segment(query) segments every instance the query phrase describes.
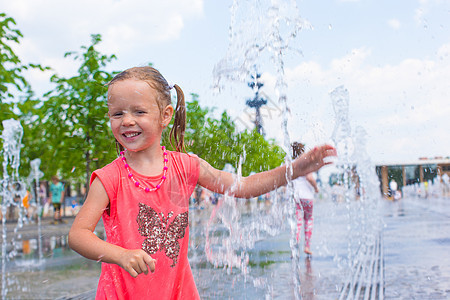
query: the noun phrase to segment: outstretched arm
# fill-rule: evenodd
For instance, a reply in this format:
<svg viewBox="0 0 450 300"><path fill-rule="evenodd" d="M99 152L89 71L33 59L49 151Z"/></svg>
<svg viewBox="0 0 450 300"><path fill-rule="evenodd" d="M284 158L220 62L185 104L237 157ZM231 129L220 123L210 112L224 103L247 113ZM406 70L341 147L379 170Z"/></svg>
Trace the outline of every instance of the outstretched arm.
<svg viewBox="0 0 450 300"><path fill-rule="evenodd" d="M152 273L155 269L155 262L144 250L140 249L128 250L118 246L109 243L97 237L93 232L103 212L109 206L109 198L103 185L99 179L95 178L91 186L85 202L76 217L69 233L69 246L75 251L87 258L108 263L113 263L118 265L125 269L131 276L135 277L142 273L147 274L149 268Z"/></svg>
<svg viewBox="0 0 450 300"><path fill-rule="evenodd" d="M201 158L200 163L200 169L199 184L204 187L214 192L223 193L228 192L238 198L251 198L268 192L287 184L286 171L286 165L267 171L244 177L235 183L235 175L214 168ZM336 151L331 145L323 145L313 149L294 160L292 164L293 172L292 180L318 170L325 165L331 164L325 158L332 156L337 156Z"/></svg>

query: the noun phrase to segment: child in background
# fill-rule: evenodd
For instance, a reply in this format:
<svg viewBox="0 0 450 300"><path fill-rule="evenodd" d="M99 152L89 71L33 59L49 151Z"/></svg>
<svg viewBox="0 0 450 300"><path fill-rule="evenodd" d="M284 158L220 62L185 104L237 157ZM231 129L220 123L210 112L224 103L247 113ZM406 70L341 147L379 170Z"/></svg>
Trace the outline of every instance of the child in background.
<svg viewBox="0 0 450 300"><path fill-rule="evenodd" d="M49 192L50 190L49 197L50 201L52 204L54 208L54 217L53 224L64 223L62 219L61 212L61 206L64 200L65 191L64 190L64 185L59 179L56 175L52 177L52 181L49 186Z"/></svg>
<svg viewBox="0 0 450 300"><path fill-rule="evenodd" d="M76 214L77 214L79 210L79 206L77 201L74 199L73 201L72 199L71 208L71 212L72 216L76 216Z"/></svg>
<svg viewBox="0 0 450 300"><path fill-rule="evenodd" d="M293 179L294 195L294 199L296 203L297 231L296 240L299 242L302 226L304 226L304 237L305 241L304 248L304 252L308 255L312 255L312 251L310 249L310 244L312 233L314 217L313 216L313 211L314 193L318 193L319 191L316 181L311 172L305 176L301 176L294 180ZM304 153L305 146L295 141L292 145L292 158L295 159Z"/></svg>
<svg viewBox="0 0 450 300"><path fill-rule="evenodd" d="M49 204L47 200L47 190L46 185L44 182L40 182L40 184L38 194L38 202L39 200L42 207L42 209L40 213L41 215L39 216L43 217L47 216L48 210L48 206Z"/></svg>
<svg viewBox="0 0 450 300"><path fill-rule="evenodd" d="M87 258L103 262L96 299L198 299L199 295L191 271L187 256L189 236L188 224L189 198L197 184L216 193L228 193L240 198L256 197L286 184L286 166L242 178L236 183L233 174L216 169L197 156L184 153L184 137L186 114L184 95L179 85L170 86L164 78L156 69L149 67L130 68L115 76L108 86L108 114L113 132L120 151L119 157L102 169L94 171L86 201L75 219L69 234L69 245L76 251ZM325 145L313 149L293 162L293 178L315 171L328 163L323 159L337 154L333 147ZM176 113L170 137L177 151L169 151L160 144L162 133ZM105 242L92 232L102 216L107 238ZM172 107L170 92L174 88L177 94L176 110Z"/></svg>

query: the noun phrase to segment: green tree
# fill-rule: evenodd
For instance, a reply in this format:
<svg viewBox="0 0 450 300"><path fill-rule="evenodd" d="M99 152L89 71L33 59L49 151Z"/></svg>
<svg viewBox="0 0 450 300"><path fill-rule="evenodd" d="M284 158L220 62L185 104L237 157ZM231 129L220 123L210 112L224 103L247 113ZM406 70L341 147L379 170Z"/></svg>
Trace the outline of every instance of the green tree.
<svg viewBox="0 0 450 300"><path fill-rule="evenodd" d="M241 132L237 132L235 125L228 114L224 112L219 120L210 121L211 125L208 128L209 133L207 138L208 148L212 150L208 154L212 163L216 168L223 169L227 162L237 168L241 157L244 158L241 168L243 176L247 176L251 173L265 171L280 166L284 161L285 152L277 145L274 140L266 140L262 135L258 133L256 129L252 131L245 130Z"/></svg>
<svg viewBox="0 0 450 300"><path fill-rule="evenodd" d="M5 120L13 118L20 121L24 129L24 138L21 144L27 144L23 142L27 137L28 132L26 127L23 123L28 118L32 119L32 110L30 110L38 101L33 99L34 95L28 82L24 76L24 72L29 69L39 69L42 71L49 69L38 64L23 64L20 59L13 50L11 46L20 44L20 40L23 36L20 30L16 28L16 22L12 17L8 17L5 13L0 13L0 113L0 123ZM22 175L23 168L29 169L29 164L25 164L29 161L26 150L21 156L21 169L20 174ZM2 142L0 139L0 150L2 147Z"/></svg>
<svg viewBox="0 0 450 300"><path fill-rule="evenodd" d="M19 39L23 37L22 33L17 29L15 27L16 23L14 19L8 16L4 13L0 13L0 101L1 99L0 108L2 113L0 116L0 121L14 117L16 117L12 110L13 106L11 102L6 100L14 97L13 90L15 89L19 91L28 86L27 82L22 74L24 70L26 70L27 66L22 65L21 61L11 48L11 44L19 44Z"/></svg>
<svg viewBox="0 0 450 300"><path fill-rule="evenodd" d="M11 100L18 97L22 91L25 95L21 98L27 98L32 94L29 83L28 83L23 74L27 69L40 69L42 71L49 68L44 68L38 64L23 64L12 48L12 44L20 44L20 40L23 36L20 30L16 28L16 22L12 17L8 17L5 13L0 13L0 101L1 99L0 108L2 113L0 116L0 121L17 116L13 111L14 106Z"/></svg>
<svg viewBox="0 0 450 300"><path fill-rule="evenodd" d="M219 119L213 118L210 114L214 109L200 107L197 94L191 94L192 100L186 104L187 110L187 125L185 137L186 149L209 162L212 166L218 169L223 169L227 163L232 165L237 168L237 165L241 156L245 156L245 160L242 166L242 175L246 176L253 172L259 172L275 168L283 163L285 154L283 150L276 144L274 140L267 140L256 131L248 131L238 132L234 123L230 116L224 111Z"/></svg>
<svg viewBox="0 0 450 300"><path fill-rule="evenodd" d="M96 46L101 42L101 36L95 33L91 38L91 46L81 46L82 52L66 52L64 57L70 57L81 63L78 72L75 76L68 78L61 77L55 74L51 77L51 81L56 84L55 88L44 95L45 100L42 106L39 120L35 120L35 124L39 124L36 134L40 137L40 151L46 160L44 165L45 175L50 176L59 172L64 179L74 182L84 182L87 189L89 185L89 179L93 169L101 167L110 162L114 158L115 148L114 138L110 132L107 115L107 101L105 84L111 80L114 72L105 71L107 64L117 57L102 54L96 50Z"/></svg>
<svg viewBox="0 0 450 300"><path fill-rule="evenodd" d="M272 139L266 140L255 128L252 132L245 131L241 133L239 143L241 145L245 145L245 161L242 167L242 172L244 176L246 176L253 172L259 172L269 170L279 166L284 163L285 153Z"/></svg>

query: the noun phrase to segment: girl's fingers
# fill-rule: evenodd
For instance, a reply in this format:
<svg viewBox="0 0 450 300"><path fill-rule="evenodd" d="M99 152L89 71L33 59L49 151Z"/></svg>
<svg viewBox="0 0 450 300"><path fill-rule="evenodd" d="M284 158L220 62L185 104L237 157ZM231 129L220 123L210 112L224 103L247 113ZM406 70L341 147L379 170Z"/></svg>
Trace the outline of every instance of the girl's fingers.
<svg viewBox="0 0 450 300"><path fill-rule="evenodd" d="M148 255L144 256L144 261L145 263L149 268L152 273L155 271L155 267L156 267L155 263L156 261L152 258L151 257L151 256L147 254Z"/></svg>
<svg viewBox="0 0 450 300"><path fill-rule="evenodd" d="M320 147L319 155L321 159L326 158L332 156L337 156L337 152L335 148L330 145L324 145Z"/></svg>
<svg viewBox="0 0 450 300"><path fill-rule="evenodd" d="M138 272L136 272L136 270L132 267L130 267L125 270L134 278L136 278L138 276Z"/></svg>
<svg viewBox="0 0 450 300"><path fill-rule="evenodd" d="M154 272L155 268L155 264L153 259L142 249L138 249L136 250L125 250L123 257L123 263L119 265L121 265L132 277L136 278L140 273L148 274L149 267L151 272Z"/></svg>
<svg viewBox="0 0 450 300"><path fill-rule="evenodd" d="M136 267L140 270L137 270L139 274L141 273L148 274L148 270L147 265L144 259L145 259L145 255L143 259L138 261L138 266Z"/></svg>
<svg viewBox="0 0 450 300"><path fill-rule="evenodd" d="M155 260L148 254L145 251L141 250L142 251L139 256L139 258L137 261L137 263L136 270L138 274L143 273L147 275L149 270L153 273L155 269Z"/></svg>

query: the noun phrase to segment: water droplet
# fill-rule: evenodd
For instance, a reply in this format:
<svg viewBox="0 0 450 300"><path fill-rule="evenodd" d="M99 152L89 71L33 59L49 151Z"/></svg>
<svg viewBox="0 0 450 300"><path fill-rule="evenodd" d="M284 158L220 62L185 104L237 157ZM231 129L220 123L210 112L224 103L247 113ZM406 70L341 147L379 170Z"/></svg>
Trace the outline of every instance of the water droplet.
<svg viewBox="0 0 450 300"><path fill-rule="evenodd" d="M332 25L330 23L328 26L329 31L330 30L332 29Z"/></svg>

